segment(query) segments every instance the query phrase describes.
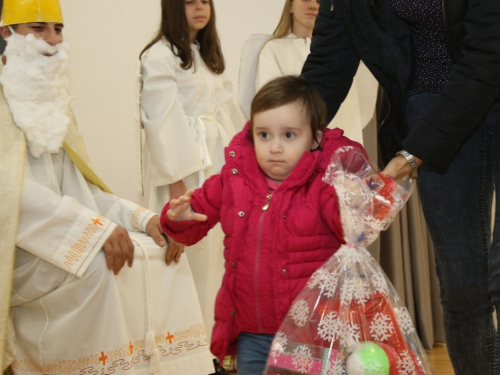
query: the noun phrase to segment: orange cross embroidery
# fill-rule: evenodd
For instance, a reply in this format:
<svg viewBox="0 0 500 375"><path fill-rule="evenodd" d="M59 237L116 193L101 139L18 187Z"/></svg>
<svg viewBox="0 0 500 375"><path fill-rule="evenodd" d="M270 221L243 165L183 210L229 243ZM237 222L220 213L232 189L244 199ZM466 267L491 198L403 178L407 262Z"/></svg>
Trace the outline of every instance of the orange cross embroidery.
<svg viewBox="0 0 500 375"><path fill-rule="evenodd" d="M105 366L106 360L108 357L103 354L105 353L101 352L101 356L102 355L99 359L99 361L102 361L103 362L103 366Z"/></svg>
<svg viewBox="0 0 500 375"><path fill-rule="evenodd" d="M133 347L134 347L132 343L131 342L130 340L129 343L130 344L129 347L130 351L130 355L133 355Z"/></svg>
<svg viewBox="0 0 500 375"><path fill-rule="evenodd" d="M172 340L175 336L170 334L170 333L169 331L166 337L166 340L170 341L169 342L169 344L172 344Z"/></svg>
<svg viewBox="0 0 500 375"><path fill-rule="evenodd" d="M100 220L101 219L92 219L90 220L94 223L93 224L97 226L98 225L103 226L103 225Z"/></svg>

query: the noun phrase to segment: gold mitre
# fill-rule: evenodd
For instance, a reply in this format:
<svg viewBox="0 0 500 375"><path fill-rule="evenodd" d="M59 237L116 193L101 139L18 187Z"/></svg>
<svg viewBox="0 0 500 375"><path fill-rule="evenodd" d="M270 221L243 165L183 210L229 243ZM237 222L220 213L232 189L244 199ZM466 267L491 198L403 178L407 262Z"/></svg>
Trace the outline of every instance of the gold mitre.
<svg viewBox="0 0 500 375"><path fill-rule="evenodd" d="M48 22L63 23L61 8L58 0L4 0L1 18L2 25L9 25L36 22Z"/></svg>

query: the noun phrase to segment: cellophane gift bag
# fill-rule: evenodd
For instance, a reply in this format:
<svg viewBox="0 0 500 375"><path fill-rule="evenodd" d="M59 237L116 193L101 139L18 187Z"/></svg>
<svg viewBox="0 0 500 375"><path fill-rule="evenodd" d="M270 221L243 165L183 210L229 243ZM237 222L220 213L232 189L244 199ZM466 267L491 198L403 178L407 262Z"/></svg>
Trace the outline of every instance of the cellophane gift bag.
<svg viewBox="0 0 500 375"><path fill-rule="evenodd" d="M379 236L380 231L386 230L408 199L413 188L410 179L397 183L391 178L377 172L370 164L363 150L350 147L342 147L335 153L323 180L335 187L338 197L346 245L342 247L312 275L306 286L296 298L273 341L265 372L269 375L300 374L321 375L429 375L433 372L408 312L385 274L377 262L365 248Z"/></svg>

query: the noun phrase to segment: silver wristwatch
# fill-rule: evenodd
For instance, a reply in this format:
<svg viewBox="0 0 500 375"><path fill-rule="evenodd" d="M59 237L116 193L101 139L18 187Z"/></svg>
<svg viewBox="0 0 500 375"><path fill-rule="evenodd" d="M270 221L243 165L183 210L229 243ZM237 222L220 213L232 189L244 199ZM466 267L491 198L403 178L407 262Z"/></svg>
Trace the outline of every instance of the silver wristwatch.
<svg viewBox="0 0 500 375"><path fill-rule="evenodd" d="M417 164L413 155L409 153L405 150L402 150L396 153L397 156L403 156L407 161L411 169L410 177L412 180L417 178L418 174L418 169Z"/></svg>

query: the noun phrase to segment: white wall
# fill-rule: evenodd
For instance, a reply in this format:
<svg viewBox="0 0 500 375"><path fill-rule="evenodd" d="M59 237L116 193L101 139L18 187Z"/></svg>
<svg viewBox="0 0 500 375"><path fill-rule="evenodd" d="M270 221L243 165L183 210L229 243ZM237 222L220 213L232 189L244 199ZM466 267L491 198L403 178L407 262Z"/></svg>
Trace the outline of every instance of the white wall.
<svg viewBox="0 0 500 375"><path fill-rule="evenodd" d="M137 109L137 70L139 53L156 32L159 25L160 0L61 0L65 26L64 34L71 47L71 92L74 97L72 104L80 130L84 137L91 160L96 171L116 195L144 204L137 191L138 171L137 167L138 153L133 134ZM241 48L245 40L253 33L272 33L279 19L284 0L214 0L217 14L217 25L229 74L236 90Z"/></svg>

